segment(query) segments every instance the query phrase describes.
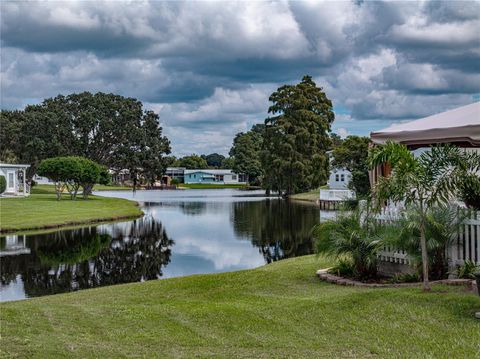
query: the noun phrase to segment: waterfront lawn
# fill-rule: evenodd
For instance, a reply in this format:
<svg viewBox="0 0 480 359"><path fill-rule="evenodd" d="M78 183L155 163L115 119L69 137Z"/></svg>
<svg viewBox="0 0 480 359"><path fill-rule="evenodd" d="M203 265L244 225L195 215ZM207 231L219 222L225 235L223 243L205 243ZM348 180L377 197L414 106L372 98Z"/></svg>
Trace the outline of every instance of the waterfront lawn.
<svg viewBox="0 0 480 359"><path fill-rule="evenodd" d="M31 189L31 193L34 194L38 194L55 193L55 190L54 185L49 185L39 184L41 185L36 185ZM121 190L132 190L132 187L125 186L111 185L104 185L96 184L93 189L93 191L100 191ZM68 196L68 193L65 193L66 196Z"/></svg>
<svg viewBox="0 0 480 359"><path fill-rule="evenodd" d="M135 202L123 199L94 196L90 196L88 200L83 200L81 197L74 201L70 200L68 193L63 194L64 198L58 202L56 199L53 186L45 185L40 185L32 187L32 193L29 197L23 198L6 198L0 199L0 230L4 232L7 231L21 231L87 223L94 222L112 220L123 218L132 218L140 216L142 212Z"/></svg>
<svg viewBox="0 0 480 359"><path fill-rule="evenodd" d="M475 358L480 351L480 322L474 318L474 310L480 310L480 298L460 287L434 286L432 292L426 294L419 288L373 289L339 286L320 282L314 275L316 270L332 264L313 256L308 256L278 262L253 270L207 275L201 275L107 287L16 302L0 304L0 317L2 325L1 348L5 357L79 358L96 357L149 357L298 358L369 358L373 357L390 358Z"/></svg>
<svg viewBox="0 0 480 359"><path fill-rule="evenodd" d="M319 198L320 194L320 189L328 189L328 186L325 185L318 188L310 191L308 192L296 194L291 196L290 198L296 200L315 202L320 199Z"/></svg>
<svg viewBox="0 0 480 359"><path fill-rule="evenodd" d="M188 184L182 183L178 185L179 187L195 189L212 189L233 188L245 188L248 186L244 184L200 184L202 183Z"/></svg>

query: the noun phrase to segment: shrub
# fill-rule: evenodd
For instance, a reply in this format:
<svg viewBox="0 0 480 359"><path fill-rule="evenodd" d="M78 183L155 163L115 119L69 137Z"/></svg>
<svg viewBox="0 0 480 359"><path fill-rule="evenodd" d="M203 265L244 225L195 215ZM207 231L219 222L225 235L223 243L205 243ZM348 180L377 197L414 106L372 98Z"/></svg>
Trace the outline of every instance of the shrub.
<svg viewBox="0 0 480 359"><path fill-rule="evenodd" d="M109 180L108 170L104 167L91 160L81 157L72 156L68 157L59 157L47 159L41 162L37 170L38 174L46 177L54 181L57 196L57 200L60 200L62 191L67 187L72 199L76 199L77 192L81 186L83 189L83 195L85 199L90 194L95 183L108 184Z"/></svg>
<svg viewBox="0 0 480 359"><path fill-rule="evenodd" d="M171 185L178 185L180 184L180 180L177 178L173 178L170 182Z"/></svg>
<svg viewBox="0 0 480 359"><path fill-rule="evenodd" d="M348 259L339 259L336 265L333 266L329 271L329 273L344 277L356 277L356 273L354 265L352 261Z"/></svg>
<svg viewBox="0 0 480 359"><path fill-rule="evenodd" d="M71 156L69 157L56 157L47 159L41 162L37 171L41 175L55 181L55 187L57 196L57 200L60 200L62 192L66 188L70 194L71 199L75 199L80 186L79 180L82 173L82 167L78 157Z"/></svg>
<svg viewBox="0 0 480 359"><path fill-rule="evenodd" d="M459 229L464 218L455 206L435 206L427 209L424 217L425 237L427 246L429 274L433 279L441 279L446 277L448 273L448 263L446 255L447 248L452 242L455 234ZM419 211L409 206L399 219L392 224L392 230L390 235L387 240L387 244L398 249L405 250L413 259L418 266L421 266L420 225Z"/></svg>
<svg viewBox="0 0 480 359"><path fill-rule="evenodd" d="M5 177L0 175L0 194L3 194L5 192L6 188L6 179Z"/></svg>
<svg viewBox="0 0 480 359"><path fill-rule="evenodd" d="M396 274L388 281L391 283L412 283L419 282L421 278L419 274L417 273L410 274L406 273L408 274Z"/></svg>
<svg viewBox="0 0 480 359"><path fill-rule="evenodd" d="M472 261L468 260L466 260L463 265L457 267L457 276L458 278L471 279L475 279L475 273L480 271L480 266L476 265L476 263Z"/></svg>
<svg viewBox="0 0 480 359"><path fill-rule="evenodd" d="M110 175L106 167L86 158L78 157L77 160L81 168L81 173L77 180L79 184L83 190L83 198L87 199L90 194L91 194L93 187L96 183L107 185L110 183Z"/></svg>
<svg viewBox="0 0 480 359"><path fill-rule="evenodd" d="M341 211L335 219L324 222L314 227L313 233L316 238L316 247L317 253L329 255L339 259L349 258L354 268L354 277L361 279L367 279L377 277L377 256L378 252L383 245L383 240L388 233L387 226L379 223L371 216L368 208L358 208L351 212ZM345 268L345 262L341 265Z"/></svg>

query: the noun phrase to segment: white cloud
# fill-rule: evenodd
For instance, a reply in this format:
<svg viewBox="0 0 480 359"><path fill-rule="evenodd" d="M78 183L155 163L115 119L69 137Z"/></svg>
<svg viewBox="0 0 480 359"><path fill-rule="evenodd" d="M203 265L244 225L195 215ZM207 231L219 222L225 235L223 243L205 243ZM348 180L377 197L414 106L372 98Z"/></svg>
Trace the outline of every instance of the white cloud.
<svg viewBox="0 0 480 359"><path fill-rule="evenodd" d="M349 131L345 128L341 127L343 128L338 128L336 132L340 137L345 138L350 135Z"/></svg>
<svg viewBox="0 0 480 359"><path fill-rule="evenodd" d="M269 94L282 84L298 82L303 74L311 74L339 110L333 128L346 133L369 133L369 127L383 127L393 121L415 118L471 102L480 89L480 6L478 2L319 2L315 1L245 2L164 2L160 1L124 2L82 2L51 2L1 2L1 33L2 41L0 82L2 108L17 108L59 94L84 91L113 92L142 100L146 107L158 111L166 134L170 137L176 154L216 152L227 153L235 133L263 120L267 115Z"/></svg>

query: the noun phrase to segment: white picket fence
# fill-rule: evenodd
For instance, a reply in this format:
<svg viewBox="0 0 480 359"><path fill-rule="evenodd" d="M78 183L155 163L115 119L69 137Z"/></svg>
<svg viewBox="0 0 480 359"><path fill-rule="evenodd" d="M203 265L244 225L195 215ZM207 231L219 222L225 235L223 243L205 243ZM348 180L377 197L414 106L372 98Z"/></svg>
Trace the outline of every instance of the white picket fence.
<svg viewBox="0 0 480 359"><path fill-rule="evenodd" d="M456 235L453 244L447 249L447 256L451 267L463 264L467 260L474 262L480 265L480 211L461 209L464 213L466 217L460 230ZM403 264L411 264L411 260L406 252L402 250L397 250L386 245L379 253L379 259L382 261ZM382 209L380 213L375 216L380 222L388 222L395 221L400 214L403 208L401 205L394 205L390 204Z"/></svg>
<svg viewBox="0 0 480 359"><path fill-rule="evenodd" d="M468 210L464 210L466 217L459 233L453 244L448 250L448 257L451 261L452 265L462 265L467 259L480 265L480 211Z"/></svg>
<svg viewBox="0 0 480 359"><path fill-rule="evenodd" d="M407 253L403 250L398 250L392 247L388 246L384 246L382 250L379 252L378 256L381 261L395 263L404 264L408 265L412 263L410 258ZM389 204L381 209L380 213L375 215L375 218L379 221L383 223L387 223L392 222L398 219L404 207L400 204L389 203Z"/></svg>

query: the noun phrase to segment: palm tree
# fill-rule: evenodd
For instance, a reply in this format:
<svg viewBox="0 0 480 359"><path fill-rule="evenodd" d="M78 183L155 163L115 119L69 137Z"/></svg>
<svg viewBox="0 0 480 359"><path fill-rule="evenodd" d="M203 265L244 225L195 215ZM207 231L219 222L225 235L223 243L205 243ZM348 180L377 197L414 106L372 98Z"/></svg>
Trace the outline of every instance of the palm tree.
<svg viewBox="0 0 480 359"><path fill-rule="evenodd" d="M430 290L429 280L428 251L426 237L429 208L441 205L446 205L456 192L460 183L465 163L461 165L462 152L459 148L448 145L432 147L430 151L422 153L419 157L415 157L406 146L388 141L385 145L374 148L369 157L369 163L372 168L385 163L390 163L392 170L391 176L381 177L373 189L373 196L380 204L388 199L398 202L402 202L416 212L416 219L418 226L421 254L423 281L423 287L425 291ZM480 155L470 155L465 161L471 164L479 160Z"/></svg>
<svg viewBox="0 0 480 359"><path fill-rule="evenodd" d="M431 207L427 209L425 228L425 233L429 263L429 275L437 279L442 279L448 273L448 263L446 255L447 248L452 244L465 217L456 206L449 205L447 206ZM391 236L386 240L386 244L392 247L405 250L412 258L414 262L421 264L420 231L420 224L419 211L414 208L409 207L402 214L391 226Z"/></svg>
<svg viewBox="0 0 480 359"><path fill-rule="evenodd" d="M317 253L332 256L338 259L349 258L353 263L355 276L361 279L375 278L377 274L377 257L378 251L384 246L383 241L387 233L385 226L376 221L368 214L368 208L358 208L351 212L344 211L339 213L335 219L324 222L314 227L313 234L316 239L316 247Z"/></svg>

